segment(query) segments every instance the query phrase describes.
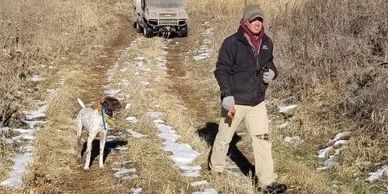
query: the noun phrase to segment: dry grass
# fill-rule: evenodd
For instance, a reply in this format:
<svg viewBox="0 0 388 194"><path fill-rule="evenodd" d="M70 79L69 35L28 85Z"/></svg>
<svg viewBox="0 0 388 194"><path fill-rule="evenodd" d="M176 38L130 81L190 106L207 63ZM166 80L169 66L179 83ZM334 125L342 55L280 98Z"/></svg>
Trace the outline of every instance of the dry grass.
<svg viewBox="0 0 388 194"><path fill-rule="evenodd" d="M81 67L106 50L104 46L111 42L113 37L117 36L123 26L119 21L127 14L130 4L119 1L113 1L109 3L102 1L36 1L32 0L26 1L4 1L0 7L0 25L3 29L0 33L1 50L0 65L1 80L0 88L2 95L0 99L2 111L0 115L2 125L18 126L18 122L11 122L19 120L20 105L27 106L32 98L50 100L48 114L47 123L44 128L40 130L36 142L36 157L35 162L27 178L30 184L28 190L39 192L47 191L51 192L55 191L63 175L67 173L69 169L68 165L75 165L73 158L74 154L72 148L74 144L72 136L73 128L72 120L76 107L70 106L74 104L74 96L84 96L85 90L80 89L88 78L82 78L83 75L87 75L88 68ZM37 86L26 80L33 74L37 74L47 78L45 82ZM7 173L9 162L4 158L1 162L1 177ZM46 89L59 89L51 100L46 95ZM9 153L3 155L6 151L12 153L12 148L4 147L2 142L1 151L2 157L10 157ZM105 11L110 9L115 10L116 13ZM71 149L63 149L64 145Z"/></svg>
<svg viewBox="0 0 388 194"><path fill-rule="evenodd" d="M386 18L387 1L380 1L370 2L358 0L340 2L327 0L322 2L309 1L293 7L286 11L287 15L280 14L274 17L274 22L278 27L273 32L279 49L277 53L280 70L287 73L282 75L271 92L278 98L291 97L286 102L299 102L303 105L295 120L302 122L301 128L303 136L315 147L323 144L340 131L353 131L352 144L343 152L341 166L334 171L338 178L350 183L355 192L375 192L370 190L356 187L354 182L363 183L353 179L356 177L365 178L365 172L374 171L376 163L386 162L386 133L388 124L385 118L387 114L387 104L385 99L388 94L386 79L387 70L379 64L387 60L387 21L381 18ZM293 22L289 22L290 17Z"/></svg>

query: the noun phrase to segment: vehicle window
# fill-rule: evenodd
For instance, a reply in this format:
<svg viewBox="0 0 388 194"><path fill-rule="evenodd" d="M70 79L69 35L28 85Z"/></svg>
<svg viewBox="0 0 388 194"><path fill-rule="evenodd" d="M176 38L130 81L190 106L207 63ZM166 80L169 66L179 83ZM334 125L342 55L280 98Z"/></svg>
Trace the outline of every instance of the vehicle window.
<svg viewBox="0 0 388 194"><path fill-rule="evenodd" d="M185 3L185 1L183 0L149 0L147 6L153 7L166 8L180 7L184 7Z"/></svg>

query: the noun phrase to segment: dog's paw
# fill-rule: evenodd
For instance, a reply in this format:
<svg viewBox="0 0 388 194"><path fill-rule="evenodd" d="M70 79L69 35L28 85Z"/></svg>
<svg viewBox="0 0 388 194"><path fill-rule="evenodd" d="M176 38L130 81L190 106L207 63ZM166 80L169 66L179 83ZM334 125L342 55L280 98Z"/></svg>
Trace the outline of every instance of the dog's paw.
<svg viewBox="0 0 388 194"><path fill-rule="evenodd" d="M85 167L82 169L86 172L89 171L89 167Z"/></svg>
<svg viewBox="0 0 388 194"><path fill-rule="evenodd" d="M100 169L104 169L104 165L99 165L99 167Z"/></svg>

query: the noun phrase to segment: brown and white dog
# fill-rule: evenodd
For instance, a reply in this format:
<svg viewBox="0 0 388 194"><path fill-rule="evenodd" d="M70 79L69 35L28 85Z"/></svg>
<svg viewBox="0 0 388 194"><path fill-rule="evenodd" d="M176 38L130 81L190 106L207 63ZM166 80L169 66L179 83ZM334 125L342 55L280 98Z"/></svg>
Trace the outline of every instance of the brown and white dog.
<svg viewBox="0 0 388 194"><path fill-rule="evenodd" d="M76 99L82 108L79 112L77 118L76 122L77 132L77 138L79 145L81 142L81 134L83 129L87 129L88 133L87 145L85 154L86 158L84 169L85 171L89 170L90 161L91 155L92 143L95 138L99 135L100 141L100 148L99 167L103 168L104 165L103 160L104 150L106 141L108 125L109 118L113 116L113 112L118 111L124 108L125 104L120 103L120 101L113 97L105 96L97 103L96 110L85 106L83 102L78 98Z"/></svg>

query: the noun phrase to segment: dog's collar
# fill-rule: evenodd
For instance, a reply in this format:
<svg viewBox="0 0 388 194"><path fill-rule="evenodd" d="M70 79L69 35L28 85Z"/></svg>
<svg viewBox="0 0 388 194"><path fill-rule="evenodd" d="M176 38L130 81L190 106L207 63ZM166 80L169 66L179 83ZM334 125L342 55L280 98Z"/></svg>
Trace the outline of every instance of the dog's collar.
<svg viewBox="0 0 388 194"><path fill-rule="evenodd" d="M102 113L103 115L104 122L108 123L109 125L113 125L115 123L115 119L112 117L103 112L100 111L101 115Z"/></svg>
<svg viewBox="0 0 388 194"><path fill-rule="evenodd" d="M115 119L112 117L106 114L101 110L96 109L95 111L99 112L101 115L102 119L102 123L104 127L105 131L106 130L106 126L105 123L109 124L110 125L114 125L115 123Z"/></svg>

